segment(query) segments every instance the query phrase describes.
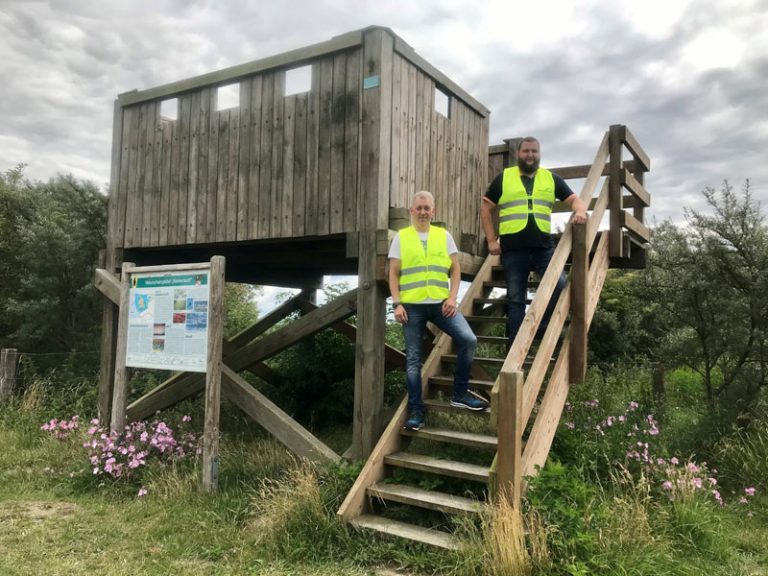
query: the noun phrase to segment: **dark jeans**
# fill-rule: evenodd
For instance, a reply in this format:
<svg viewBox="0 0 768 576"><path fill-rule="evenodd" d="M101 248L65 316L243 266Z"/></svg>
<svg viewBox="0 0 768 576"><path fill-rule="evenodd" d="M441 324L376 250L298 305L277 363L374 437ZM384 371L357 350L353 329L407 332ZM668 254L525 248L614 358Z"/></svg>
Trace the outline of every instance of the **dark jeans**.
<svg viewBox="0 0 768 576"><path fill-rule="evenodd" d="M508 306L507 325L507 335L509 346L511 346L523 321L526 310L527 290L529 272L533 271L541 277L544 275L554 252L554 248L533 248L510 250L504 251L501 256L507 287L507 302ZM564 273L559 278L537 333L543 335L548 325L552 312L562 290L566 284L566 277Z"/></svg>
<svg viewBox="0 0 768 576"><path fill-rule="evenodd" d="M422 378L421 374L422 356L422 344L427 322L432 322L452 338L456 348L457 358L454 375L453 397L462 397L468 389L468 382L477 342L477 338L463 316L459 312L452 318L445 318L441 313L442 304L404 304L409 320L403 325L406 349L406 382L408 394L408 411L418 410L425 411L422 396Z"/></svg>

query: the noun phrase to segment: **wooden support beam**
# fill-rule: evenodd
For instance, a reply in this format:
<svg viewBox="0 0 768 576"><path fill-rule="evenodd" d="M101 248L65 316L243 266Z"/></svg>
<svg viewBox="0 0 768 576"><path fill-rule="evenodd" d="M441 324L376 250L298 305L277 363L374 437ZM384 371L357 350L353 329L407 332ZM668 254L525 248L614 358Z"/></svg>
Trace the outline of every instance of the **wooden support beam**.
<svg viewBox="0 0 768 576"><path fill-rule="evenodd" d="M513 372L501 372L499 376L498 399L499 416L497 425L498 439L498 445L495 471L497 484L496 493L504 498L516 508L519 504L521 495L522 475L522 440L523 428L522 413L524 376L520 370Z"/></svg>
<svg viewBox="0 0 768 576"><path fill-rule="evenodd" d="M650 206L650 196L641 183L627 170L623 169L621 173L621 182L624 187L632 193L632 194L638 201L635 206L639 203L640 206L646 207Z"/></svg>
<svg viewBox="0 0 768 576"><path fill-rule="evenodd" d="M622 234L621 213L623 212L621 178L621 164L625 127L621 125L611 125L609 132L609 155L610 159L609 182L610 237L610 254L612 258L622 257Z"/></svg>
<svg viewBox="0 0 768 576"><path fill-rule="evenodd" d="M386 371L405 368L405 354L399 350L385 343L385 367ZM356 342L357 336L357 327L348 323L343 321L330 326L330 328L345 336L353 342ZM303 313L306 314L318 309L317 305L307 301L303 301L298 304Z"/></svg>
<svg viewBox="0 0 768 576"><path fill-rule="evenodd" d="M219 463L220 407L222 364L222 349L224 320L225 257L215 255L211 260L209 286L208 335L206 367L204 428L202 445L202 485L205 492L215 491L218 486Z"/></svg>
<svg viewBox="0 0 768 576"><path fill-rule="evenodd" d="M573 224L573 239L570 300L571 318L571 342L569 375L572 383L582 384L586 373L587 345L587 326L586 322L588 286L589 252L587 244L587 224Z"/></svg>
<svg viewBox="0 0 768 576"><path fill-rule="evenodd" d="M340 458L336 453L320 441L241 377L227 365L222 365L223 394L296 455L318 463L338 462Z"/></svg>
<svg viewBox="0 0 768 576"><path fill-rule="evenodd" d="M637 163L639 163L643 171L646 172L650 171L650 166L651 164L650 159L637 140L628 128L624 127L624 142Z"/></svg>
<svg viewBox="0 0 768 576"><path fill-rule="evenodd" d="M620 218L620 225L627 230L638 239L646 243L650 241L650 230L633 216L623 211L622 210Z"/></svg>
<svg viewBox="0 0 768 576"><path fill-rule="evenodd" d="M356 309L355 305L358 289L353 289L317 310L292 322L284 328L249 343L226 357L224 362L236 371L242 370L255 363L266 359L293 345L299 341L355 314Z"/></svg>
<svg viewBox="0 0 768 576"><path fill-rule="evenodd" d="M364 159L360 166L359 203L357 325L355 373L353 435L351 453L354 459L365 458L371 453L383 428L384 362L385 300L389 292L385 287L386 246L388 235L391 154L393 63L394 42L391 35L380 29L374 29L364 34L363 49L363 79L360 144L360 157Z"/></svg>
<svg viewBox="0 0 768 576"><path fill-rule="evenodd" d="M111 272L102 268L95 269L94 286L112 303L119 306L120 300L121 283L119 279Z"/></svg>
<svg viewBox="0 0 768 576"><path fill-rule="evenodd" d="M127 382L128 377L126 365L130 283L129 285L130 272L135 265L131 262L124 262L122 267L121 282L121 295L118 319L118 325L112 406L110 422L110 429L114 432L121 432L125 426L126 416Z"/></svg>
<svg viewBox="0 0 768 576"><path fill-rule="evenodd" d="M17 349L6 349L0 350L0 400L10 397L15 387L18 361L19 354Z"/></svg>

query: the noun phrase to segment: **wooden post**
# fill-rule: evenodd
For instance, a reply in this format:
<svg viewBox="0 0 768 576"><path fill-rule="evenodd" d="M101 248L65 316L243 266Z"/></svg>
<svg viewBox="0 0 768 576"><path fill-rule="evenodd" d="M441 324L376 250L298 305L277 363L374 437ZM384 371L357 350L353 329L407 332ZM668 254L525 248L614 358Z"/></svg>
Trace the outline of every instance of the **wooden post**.
<svg viewBox="0 0 768 576"><path fill-rule="evenodd" d="M517 507L520 503L522 479L522 435L524 428L522 417L524 375L522 371L511 372L503 371L499 374L498 413L498 422L497 477L498 486L497 494L505 496L508 502Z"/></svg>
<svg viewBox="0 0 768 576"><path fill-rule="evenodd" d="M98 389L98 417L101 423L106 423L111 421L112 398L114 389L114 381L116 354L117 326L118 307L112 302L105 298L103 302L102 313L102 327L100 349L100 373ZM123 108L118 98L114 101L113 116L113 132L110 185L108 204L108 225L106 245L104 260L101 264L109 272L114 274L118 263L116 253L116 231L122 224L118 225L118 205L122 148L123 124Z"/></svg>
<svg viewBox="0 0 768 576"><path fill-rule="evenodd" d="M127 371L126 367L128 322L129 314L130 272L135 264L131 262L125 262L122 267L121 280L121 297L118 315L118 330L116 348L114 376L114 384L110 425L111 431L116 432L121 431L125 428L127 393Z"/></svg>
<svg viewBox="0 0 768 576"><path fill-rule="evenodd" d="M18 359L18 349L3 349L0 352L0 400L7 398L12 394L15 387Z"/></svg>
<svg viewBox="0 0 768 576"><path fill-rule="evenodd" d="M622 197L621 172L623 170L622 163L623 137L625 129L624 125L611 125L609 131L609 202L608 206L610 211L609 254L611 258L621 258L623 254L623 239L621 214L623 210Z"/></svg>
<svg viewBox="0 0 768 576"><path fill-rule="evenodd" d="M353 459L365 458L371 453L382 430L385 352L384 339L387 292L378 281L376 272L377 258L377 230L387 230L390 181L390 151L391 138L393 37L384 30L379 29L366 32L364 40L364 66L362 84L361 159L359 193L358 295L353 434L351 453Z"/></svg>
<svg viewBox="0 0 768 576"><path fill-rule="evenodd" d="M589 252L586 241L587 233L587 223L583 224L572 224L573 234L571 285L571 330L570 363L569 374L571 383L583 384L586 371L587 347L587 311L589 284Z"/></svg>
<svg viewBox="0 0 768 576"><path fill-rule="evenodd" d="M221 256L213 256L211 260L208 323L208 338L204 428L203 445L203 470L202 483L204 491L212 491L217 490L219 466L219 429L222 359L224 329L223 314L225 275L225 258Z"/></svg>

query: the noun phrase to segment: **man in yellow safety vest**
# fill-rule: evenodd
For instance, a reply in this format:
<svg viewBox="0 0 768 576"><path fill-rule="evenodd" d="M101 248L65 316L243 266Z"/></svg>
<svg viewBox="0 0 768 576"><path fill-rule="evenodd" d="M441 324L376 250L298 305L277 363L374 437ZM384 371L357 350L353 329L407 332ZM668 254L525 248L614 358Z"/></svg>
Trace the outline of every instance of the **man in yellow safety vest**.
<svg viewBox="0 0 768 576"><path fill-rule="evenodd" d="M587 220L586 206L561 177L540 166L540 146L537 139L529 136L522 139L517 146L517 166L507 168L494 179L482 200L481 209L481 219L490 254L501 254L507 288L507 330L508 346L511 346L524 318L527 298L527 285L529 272L533 271L542 277L555 251L551 237L551 213L556 200L564 201L574 213L572 222L583 223ZM555 304L566 282L564 273L559 280L537 334L543 335ZM497 234L493 224L493 213L499 209L499 230Z"/></svg>
<svg viewBox="0 0 768 576"><path fill-rule="evenodd" d="M430 192L422 191L414 195L410 210L412 225L398 232L393 240L389 252L389 287L392 294L395 320L403 326L406 349L406 379L409 415L405 428L420 430L424 424L425 406L422 397L421 358L423 337L427 321L431 322L453 338L457 353L451 406L474 410L485 410L488 403L472 395L468 390L469 375L477 343L477 339L464 317L457 309L457 296L460 284L460 272L455 241L447 230L430 224L434 214L434 198Z"/></svg>

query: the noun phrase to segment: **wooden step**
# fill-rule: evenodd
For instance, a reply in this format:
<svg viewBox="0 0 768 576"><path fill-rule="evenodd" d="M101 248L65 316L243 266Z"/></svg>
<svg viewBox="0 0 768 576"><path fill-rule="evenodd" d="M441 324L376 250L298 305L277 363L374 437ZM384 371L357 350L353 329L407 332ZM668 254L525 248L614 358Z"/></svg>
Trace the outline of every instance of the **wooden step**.
<svg viewBox="0 0 768 576"><path fill-rule="evenodd" d="M433 376L429 378L430 385L431 384L442 389L447 389L452 390L454 380L453 376ZM476 389L490 391L496 382L489 380L469 379L468 384L470 389Z"/></svg>
<svg viewBox="0 0 768 576"><path fill-rule="evenodd" d="M405 452L398 452L385 456L384 461L387 465L411 469L478 482L487 483L489 478L489 468L482 466L455 461L439 459L430 456Z"/></svg>
<svg viewBox="0 0 768 576"><path fill-rule="evenodd" d="M508 339L506 337L498 336L476 335L478 342L481 343L499 345L505 345L508 343Z"/></svg>
<svg viewBox="0 0 768 576"><path fill-rule="evenodd" d="M351 520L352 525L362 528L372 529L384 533L404 538L447 549L454 550L458 548L458 541L450 534L440 531L421 527L406 523L369 514L363 514Z"/></svg>
<svg viewBox="0 0 768 576"><path fill-rule="evenodd" d="M498 445L498 439L494 436L451 430L426 427L418 431L407 429L403 429L401 433L406 436L421 438L429 440L453 444L457 444L475 448L490 448L495 449Z"/></svg>
<svg viewBox="0 0 768 576"><path fill-rule="evenodd" d="M500 368L504 362L504 358L476 357L474 357L474 362L480 364L488 366L496 366ZM457 359L457 354L445 354L441 356L441 361L447 363L456 363Z"/></svg>
<svg viewBox="0 0 768 576"><path fill-rule="evenodd" d="M482 416L487 417L490 413L489 409L477 411L451 406L449 401L430 399L424 399L424 403L428 410L443 412L448 412L456 414L464 414L470 416Z"/></svg>
<svg viewBox="0 0 768 576"><path fill-rule="evenodd" d="M472 302L476 305L480 304L503 305L507 304L507 298L475 298Z"/></svg>
<svg viewBox="0 0 768 576"><path fill-rule="evenodd" d="M367 489L367 494L372 498L416 506L450 514L477 513L484 504L476 500L435 491L431 491L406 485L397 484L377 483Z"/></svg>
<svg viewBox="0 0 768 576"><path fill-rule="evenodd" d="M472 315L464 317L470 323L476 322L479 323L506 323L506 316L497 316L475 315Z"/></svg>

